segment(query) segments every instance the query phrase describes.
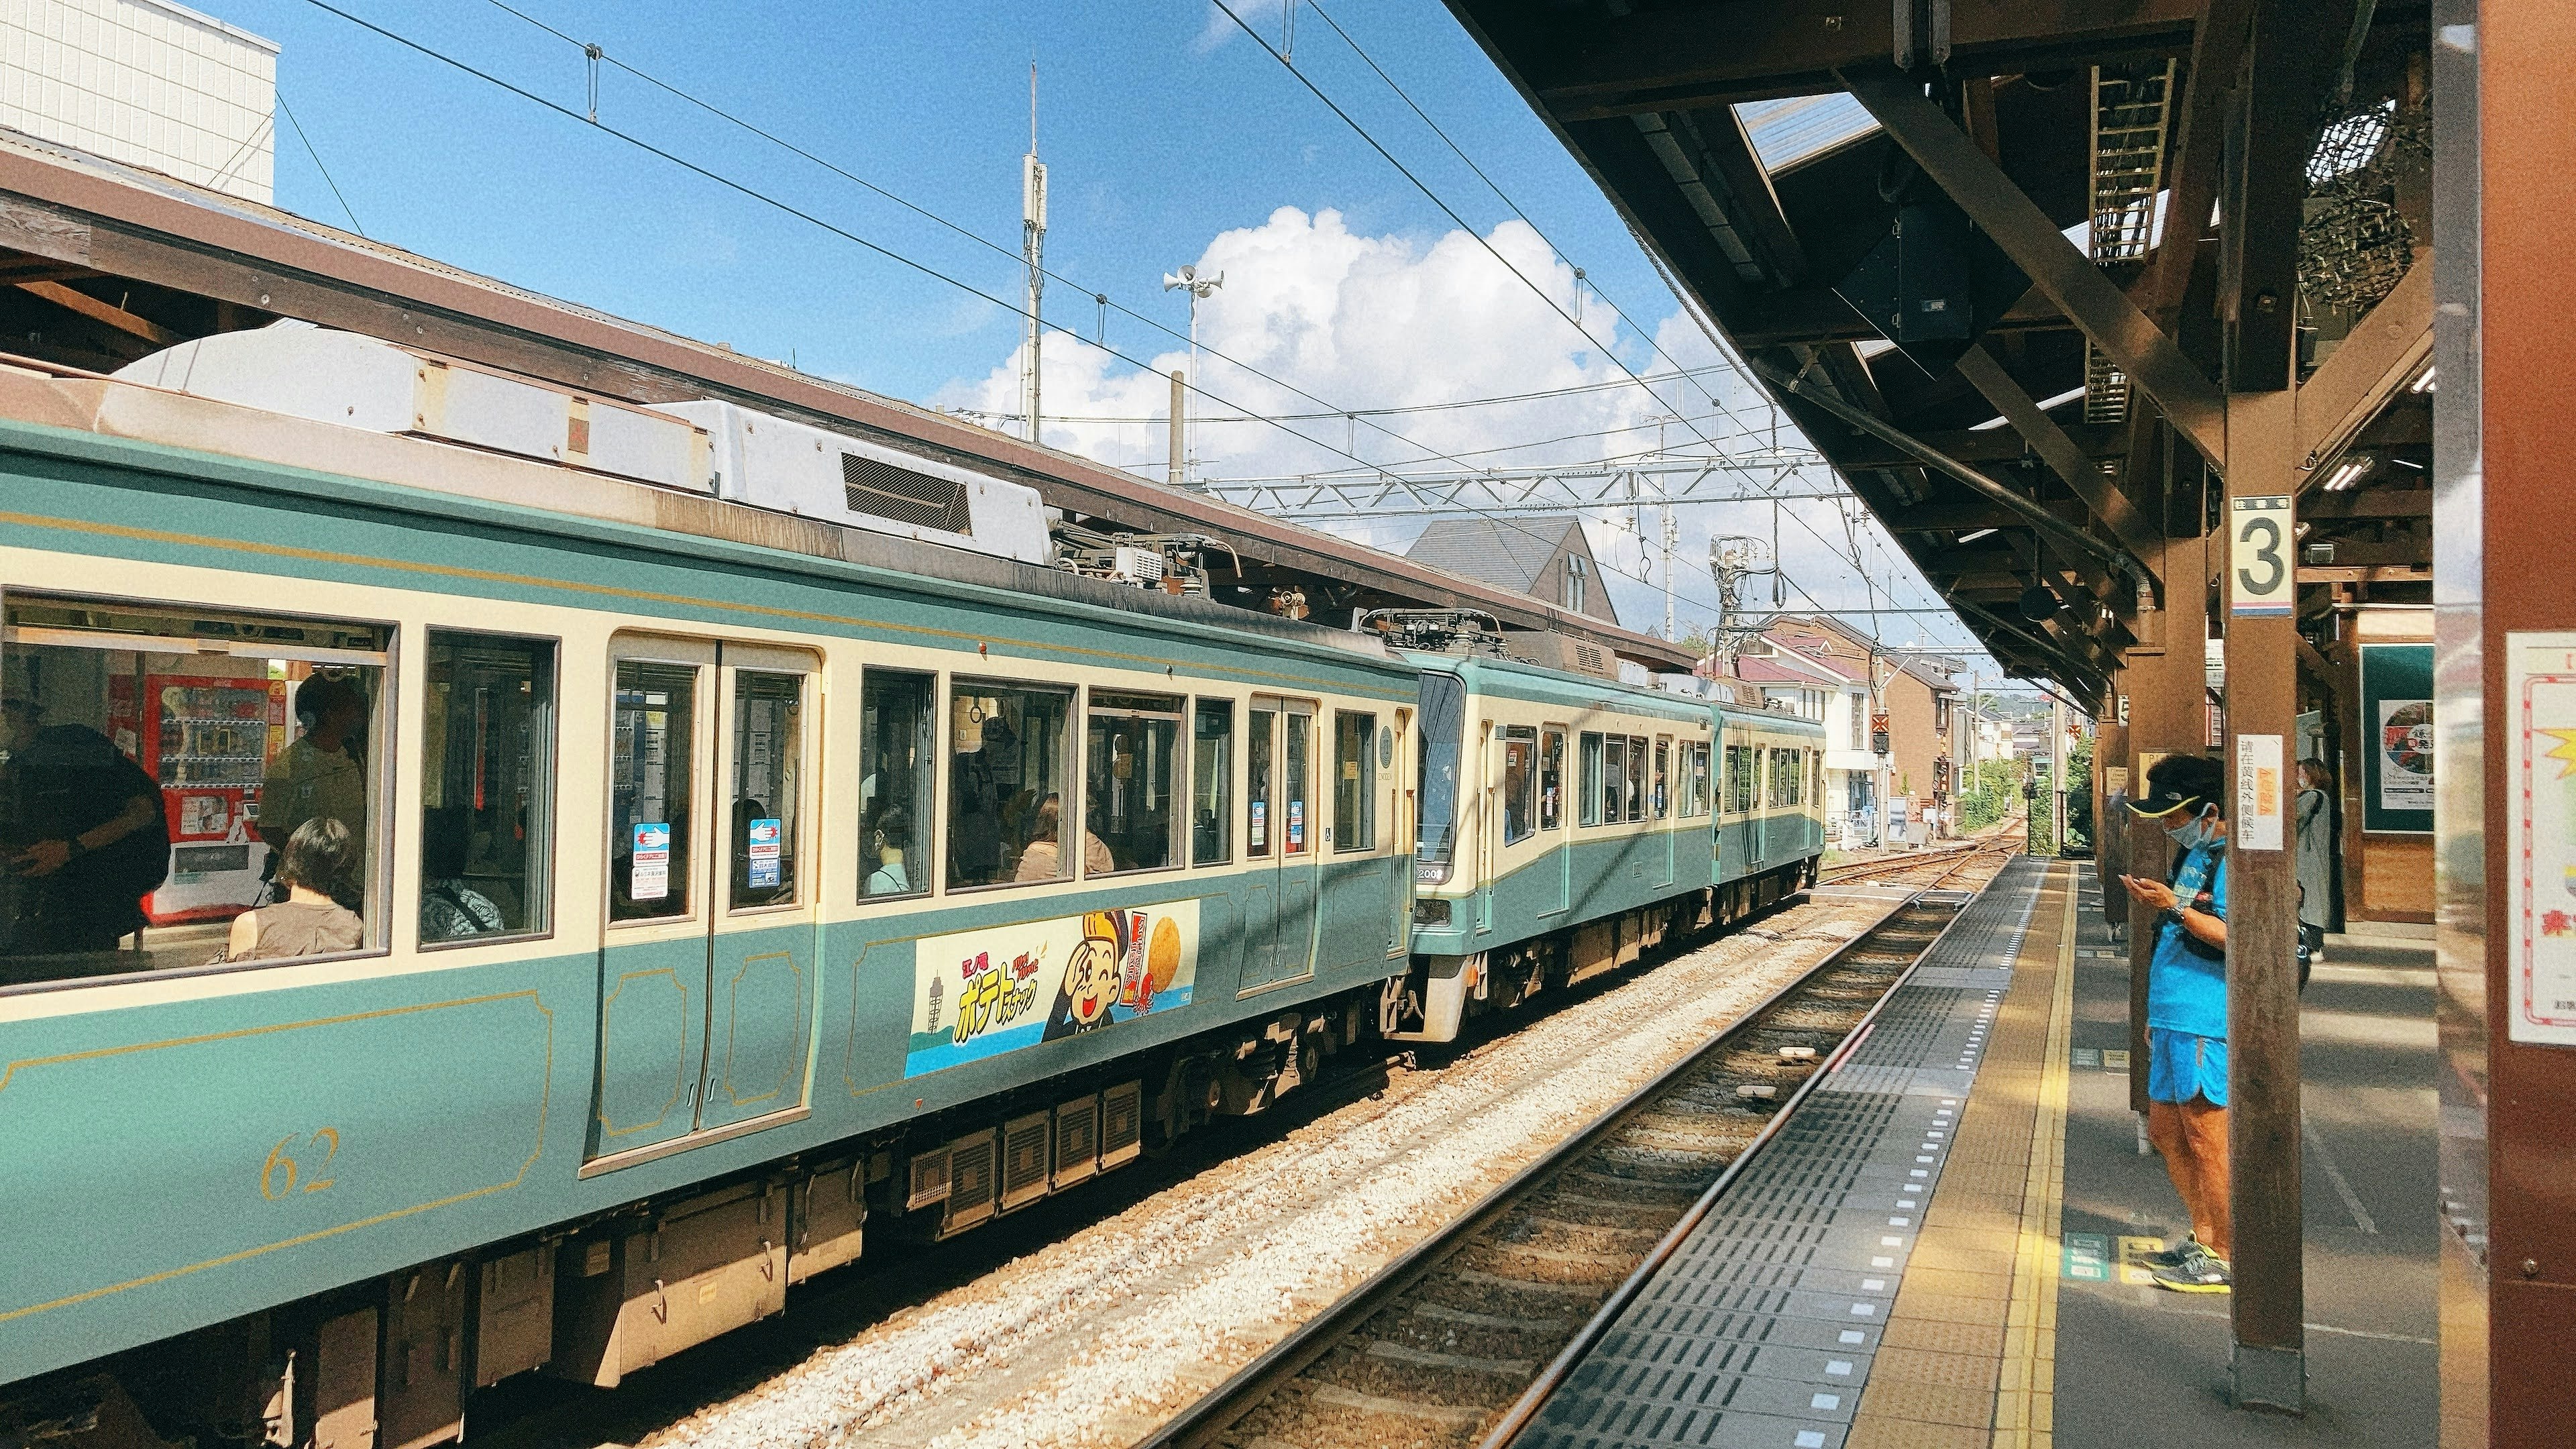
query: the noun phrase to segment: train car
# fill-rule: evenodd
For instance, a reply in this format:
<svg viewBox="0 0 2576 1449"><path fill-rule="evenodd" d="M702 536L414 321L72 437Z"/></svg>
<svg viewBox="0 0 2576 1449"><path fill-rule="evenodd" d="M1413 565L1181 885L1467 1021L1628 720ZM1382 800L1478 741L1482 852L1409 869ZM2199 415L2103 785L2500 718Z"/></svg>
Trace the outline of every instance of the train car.
<svg viewBox="0 0 2576 1449"><path fill-rule="evenodd" d="M1407 653L1422 668L1419 778L1422 794L1416 851L1412 957L1394 1036L1407 1040L1452 1041L1464 1017L1626 965L1674 930L1739 919L1811 880L1822 849L1822 727L1813 721L1564 673L1493 654Z"/></svg>
<svg viewBox="0 0 2576 1449"><path fill-rule="evenodd" d="M440 378L441 415L399 407L381 432L317 403L297 417L158 388L0 368L0 682L7 692L0 970L0 1382L104 1368L163 1422L292 1444L362 1421L388 1446L455 1438L468 1392L531 1369L599 1385L780 1307L791 1284L857 1255L863 1237L939 1238L1042 1203L1212 1115L1256 1111L1315 1075L1326 1054L1375 1033L1406 964L1417 672L1376 640L974 553L967 492L1020 507L1010 484L906 465L781 419L679 415L674 479L622 477L607 441L665 425L521 380ZM731 502L705 465L724 426L792 434L780 457L821 456L830 506L913 497L958 545ZM187 903L148 921L133 905L146 875ZM503 435L554 418L554 462ZM474 398L515 387L474 447Z"/></svg>

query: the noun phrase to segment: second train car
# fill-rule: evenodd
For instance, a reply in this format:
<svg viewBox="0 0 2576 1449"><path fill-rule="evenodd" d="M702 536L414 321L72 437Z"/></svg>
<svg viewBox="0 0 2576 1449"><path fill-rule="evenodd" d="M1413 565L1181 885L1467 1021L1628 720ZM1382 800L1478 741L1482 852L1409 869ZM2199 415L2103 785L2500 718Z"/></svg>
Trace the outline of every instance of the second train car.
<svg viewBox="0 0 2576 1449"><path fill-rule="evenodd" d="M1674 931L1738 919L1811 882L1822 848L1822 727L1814 720L1568 674L1503 657L1408 652L1421 671L1418 778L1420 791L1410 960L1391 1036L1408 1040L1451 1041L1464 1018L1626 965Z"/></svg>

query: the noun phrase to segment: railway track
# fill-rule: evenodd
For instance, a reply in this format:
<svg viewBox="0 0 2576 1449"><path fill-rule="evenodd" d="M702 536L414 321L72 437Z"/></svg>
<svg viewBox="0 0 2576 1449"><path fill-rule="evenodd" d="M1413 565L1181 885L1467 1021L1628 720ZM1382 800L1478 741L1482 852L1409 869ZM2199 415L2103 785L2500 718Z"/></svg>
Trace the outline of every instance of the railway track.
<svg viewBox="0 0 2576 1449"><path fill-rule="evenodd" d="M1818 875L1818 885L1878 884L1918 886L1935 890L1974 867L1992 865L2023 849L2024 829L2017 818L1962 848L1927 853L1913 857L1888 857L1823 868Z"/></svg>
<svg viewBox="0 0 2576 1449"><path fill-rule="evenodd" d="M1966 903L1926 885L1904 905L1496 1190L1449 1226L1393 1261L1142 1442L1151 1449L1387 1449L1474 1444L1739 1161L1785 1117ZM1939 865L1943 883L1986 865L1988 878L2011 849L1982 846L1912 867Z"/></svg>

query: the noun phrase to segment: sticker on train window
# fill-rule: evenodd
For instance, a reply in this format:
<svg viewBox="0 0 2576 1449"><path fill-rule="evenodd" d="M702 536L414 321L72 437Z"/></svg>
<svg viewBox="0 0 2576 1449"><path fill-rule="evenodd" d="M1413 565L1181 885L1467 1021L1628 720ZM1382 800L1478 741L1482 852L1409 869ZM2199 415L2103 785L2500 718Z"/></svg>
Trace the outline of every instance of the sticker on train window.
<svg viewBox="0 0 2576 1449"><path fill-rule="evenodd" d="M1266 824L1267 820L1267 802L1255 800L1250 807L1249 838L1250 848L1257 851L1265 848L1267 844Z"/></svg>
<svg viewBox="0 0 2576 1449"><path fill-rule="evenodd" d="M983 928L922 940L916 948L915 983L905 1076L912 1077L1019 1049L1099 1030L1136 1017L1183 1007L1192 1000L1199 935L1198 902L1185 901Z"/></svg>
<svg viewBox="0 0 2576 1449"><path fill-rule="evenodd" d="M630 873L629 897L637 901L664 899L668 895L671 830L669 823L639 823L634 826Z"/></svg>
<svg viewBox="0 0 2576 1449"><path fill-rule="evenodd" d="M746 856L748 877L747 885L753 889L778 887L781 880L781 850L782 822L778 819L754 819L749 824Z"/></svg>
<svg viewBox="0 0 2576 1449"><path fill-rule="evenodd" d="M1288 806L1287 835L1287 848L1292 852L1303 850L1305 843L1304 801L1292 800Z"/></svg>

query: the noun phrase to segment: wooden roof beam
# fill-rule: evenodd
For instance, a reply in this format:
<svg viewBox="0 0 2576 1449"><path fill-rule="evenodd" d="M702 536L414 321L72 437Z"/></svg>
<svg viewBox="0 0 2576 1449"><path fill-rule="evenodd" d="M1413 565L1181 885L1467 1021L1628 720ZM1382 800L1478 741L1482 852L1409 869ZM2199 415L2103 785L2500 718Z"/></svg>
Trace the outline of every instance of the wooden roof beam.
<svg viewBox="0 0 2576 1449"><path fill-rule="evenodd" d="M1956 363L1958 371L2005 416L2011 428L2021 435L2101 521L2134 552L2142 556L2152 553L2160 533L2151 530L2127 496L2106 478L2097 462L2044 411L1983 344L1971 346Z"/></svg>
<svg viewBox="0 0 2576 1449"><path fill-rule="evenodd" d="M2225 458L2224 407L2220 392L2157 324L2149 318L1957 126L1922 94L1920 82L1898 76L1854 74L1845 77L1849 89L1938 186L1986 231L2044 294L2149 397L2205 458Z"/></svg>
<svg viewBox="0 0 2576 1449"><path fill-rule="evenodd" d="M1785 0L1782 4L1728 5L1720 17L1703 8L1663 9L1606 17L1588 7L1565 9L1566 20L1509 33L1489 23L1486 28L1515 52L1523 82L1562 121L1646 110L1706 107L1740 100L1831 91L1841 70L1888 61L1893 51L1893 13L1887 5L1854 5L1845 0ZM2187 46L2203 0L1956 0L1948 7L1951 67L1981 67L1988 74L2056 69L2115 54L2174 53ZM1472 13L1502 10L1493 0L1454 0L1454 7Z"/></svg>
<svg viewBox="0 0 2576 1449"><path fill-rule="evenodd" d="M2429 363L2432 346L2432 253L2428 248L2418 254L2400 284L2378 303L2298 390L2296 406L2304 475L2302 492L2311 491L2329 472L2333 463L2380 413L2422 374Z"/></svg>

